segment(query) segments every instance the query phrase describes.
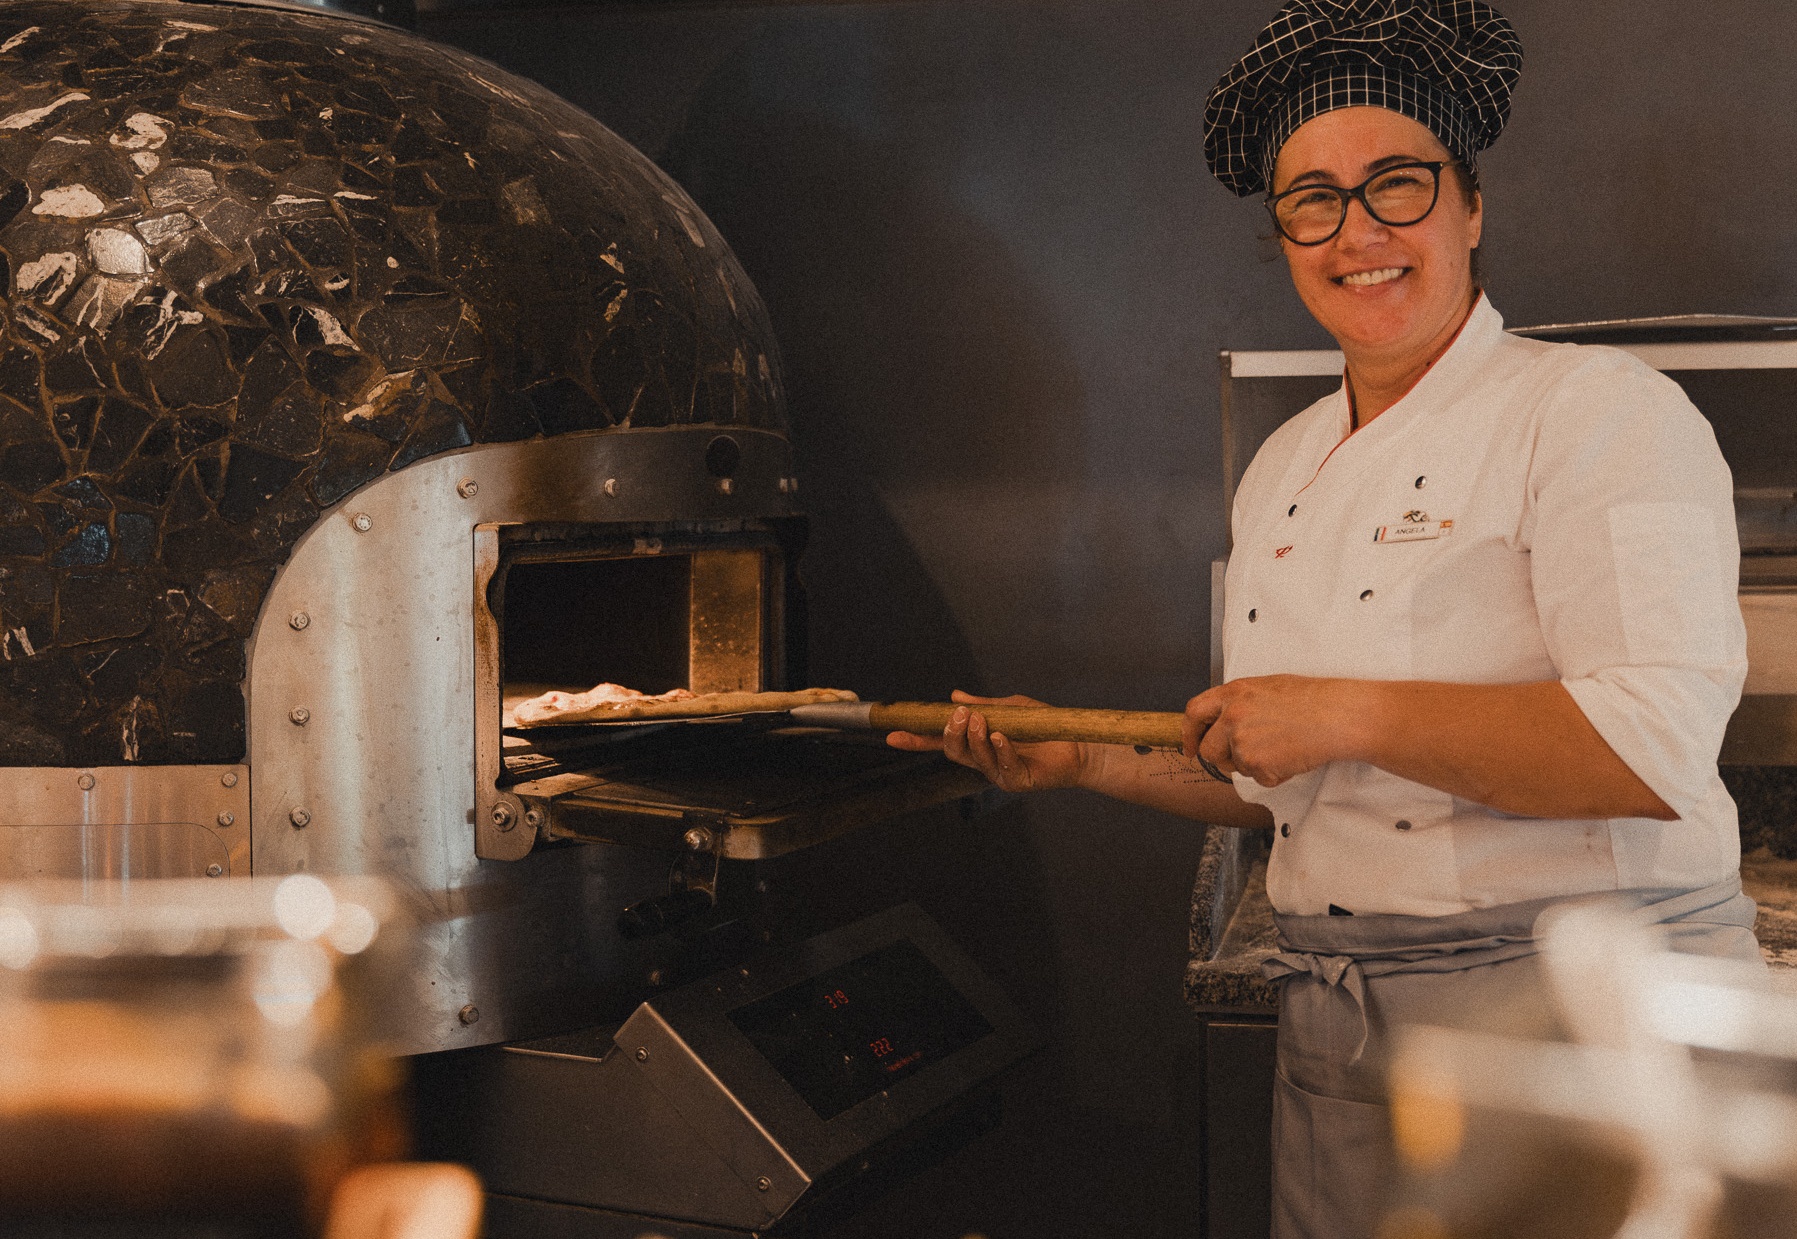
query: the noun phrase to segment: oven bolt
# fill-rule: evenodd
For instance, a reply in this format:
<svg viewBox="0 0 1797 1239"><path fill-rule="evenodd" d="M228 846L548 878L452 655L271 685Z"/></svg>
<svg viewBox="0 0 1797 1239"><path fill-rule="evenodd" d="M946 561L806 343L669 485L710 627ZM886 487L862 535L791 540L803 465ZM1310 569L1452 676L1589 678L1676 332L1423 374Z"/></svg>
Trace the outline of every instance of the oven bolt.
<svg viewBox="0 0 1797 1239"><path fill-rule="evenodd" d="M223 866L216 862L208 865L205 871L206 876L214 878L221 877L224 872Z"/></svg>
<svg viewBox="0 0 1797 1239"><path fill-rule="evenodd" d="M615 497L618 493L619 489L619 485L616 478L608 478L603 485L603 493L609 497Z"/></svg>
<svg viewBox="0 0 1797 1239"><path fill-rule="evenodd" d="M702 852L711 847L713 840L712 832L704 827L694 827L685 832L683 838L685 844L689 850L696 852Z"/></svg>
<svg viewBox="0 0 1797 1239"><path fill-rule="evenodd" d="M649 1050L645 1047L638 1047L635 1052L635 1057L638 1062L648 1062L650 1055Z"/></svg>
<svg viewBox="0 0 1797 1239"><path fill-rule="evenodd" d="M291 616L289 622L291 628L296 631L301 631L307 628L311 621L308 613L304 611L296 611Z"/></svg>
<svg viewBox="0 0 1797 1239"><path fill-rule="evenodd" d="M647 976L647 980L650 985L657 987L661 987L667 984L669 974L663 969L657 968L650 971Z"/></svg>
<svg viewBox="0 0 1797 1239"><path fill-rule="evenodd" d="M308 724L311 716L308 708L302 706L294 708L290 713L290 721L297 726L304 726Z"/></svg>
<svg viewBox="0 0 1797 1239"><path fill-rule="evenodd" d="M289 820L296 829L303 829L310 825L311 819L309 811L302 807L295 807L290 811Z"/></svg>
<svg viewBox="0 0 1797 1239"><path fill-rule="evenodd" d="M734 487L733 479L726 477L718 480L718 489L722 494L729 495L733 493Z"/></svg>
<svg viewBox="0 0 1797 1239"><path fill-rule="evenodd" d="M796 493L798 486L797 478L787 477L781 477L778 482L778 488L781 493L789 494Z"/></svg>
<svg viewBox="0 0 1797 1239"><path fill-rule="evenodd" d="M533 829L540 827L543 820L543 816L540 810L534 806L526 809L524 816L524 821L527 826Z"/></svg>
<svg viewBox="0 0 1797 1239"><path fill-rule="evenodd" d="M458 1011L458 1021L465 1026L470 1026L479 1021L481 1014L478 1007L472 1003L464 1006Z"/></svg>
<svg viewBox="0 0 1797 1239"><path fill-rule="evenodd" d="M758 1179L756 1185L758 1191L767 1192L771 1190L772 1184L770 1177L763 1176Z"/></svg>
<svg viewBox="0 0 1797 1239"><path fill-rule="evenodd" d="M508 804L502 802L494 805L491 814L491 819L494 825L502 832L512 830L515 824L514 812Z"/></svg>
<svg viewBox="0 0 1797 1239"><path fill-rule="evenodd" d="M351 519L352 526L358 533L366 533L372 528L372 518L366 513L355 513Z"/></svg>
<svg viewBox="0 0 1797 1239"><path fill-rule="evenodd" d="M218 814L216 819L217 823L220 827L228 828L234 825L235 818L232 813L226 811Z"/></svg>
<svg viewBox="0 0 1797 1239"><path fill-rule="evenodd" d="M92 790L96 783L95 777L89 773L83 773L77 779L78 787L84 791Z"/></svg>
<svg viewBox="0 0 1797 1239"><path fill-rule="evenodd" d="M223 787L230 788L235 787L238 781L238 775L233 771L226 771L221 776L221 783Z"/></svg>
<svg viewBox="0 0 1797 1239"><path fill-rule="evenodd" d="M473 479L464 479L457 485L457 494L464 499L470 499L476 496L479 490L478 483Z"/></svg>

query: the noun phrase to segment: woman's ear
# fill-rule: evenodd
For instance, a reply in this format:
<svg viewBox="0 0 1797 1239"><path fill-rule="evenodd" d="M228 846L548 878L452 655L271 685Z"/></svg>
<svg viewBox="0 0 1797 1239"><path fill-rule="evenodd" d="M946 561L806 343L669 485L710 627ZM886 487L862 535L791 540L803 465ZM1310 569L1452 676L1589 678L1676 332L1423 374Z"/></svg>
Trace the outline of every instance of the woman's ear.
<svg viewBox="0 0 1797 1239"><path fill-rule="evenodd" d="M1482 235L1482 195L1478 189L1472 191L1469 206L1469 226L1471 237L1471 243L1470 248L1477 249L1481 243Z"/></svg>

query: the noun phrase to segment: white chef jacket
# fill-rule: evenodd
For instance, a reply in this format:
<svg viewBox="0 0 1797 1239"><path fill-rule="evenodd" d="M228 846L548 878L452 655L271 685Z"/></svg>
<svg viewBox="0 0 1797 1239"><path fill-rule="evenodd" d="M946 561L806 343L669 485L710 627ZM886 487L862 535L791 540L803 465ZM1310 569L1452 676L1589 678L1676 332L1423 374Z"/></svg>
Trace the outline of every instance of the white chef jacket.
<svg viewBox="0 0 1797 1239"><path fill-rule="evenodd" d="M1717 775L1717 754L1746 673L1745 634L1737 600L1739 555L1730 476L1708 424L1676 384L1620 350L1525 340L1505 333L1501 317L1482 296L1457 339L1407 396L1352 435L1345 388L1281 425L1255 457L1236 493L1223 634L1226 679L1274 674L1483 683L1559 680L1615 751L1679 819L1540 820L1499 812L1357 762L1335 762L1269 790L1238 774L1242 797L1269 806L1276 820L1267 889L1280 912L1440 915L1548 896L1632 888L1697 888L1725 879L1739 867L1736 807Z"/></svg>

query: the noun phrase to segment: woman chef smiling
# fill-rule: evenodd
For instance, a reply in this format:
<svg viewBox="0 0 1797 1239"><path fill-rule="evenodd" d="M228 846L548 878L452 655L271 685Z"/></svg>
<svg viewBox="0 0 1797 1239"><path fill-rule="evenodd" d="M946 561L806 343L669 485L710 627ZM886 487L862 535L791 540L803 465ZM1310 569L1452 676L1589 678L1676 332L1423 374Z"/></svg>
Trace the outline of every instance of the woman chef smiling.
<svg viewBox="0 0 1797 1239"><path fill-rule="evenodd" d="M1011 790L1079 786L1210 822L1275 829L1267 882L1284 949L1268 967L1283 979L1275 1108L1275 1236L1369 1236L1390 1166L1380 1071L1386 1029L1527 998L1538 975L1531 928L1550 903L1594 894L1675 929L1677 949L1757 960L1752 903L1740 891L1737 817L1715 762L1746 671L1731 480L1709 427L1676 385L1622 352L1514 338L1479 287L1476 262L1483 220L1474 157L1501 133L1521 63L1521 44L1506 19L1480 0L1291 0L1209 96L1204 143L1212 172L1239 196L1263 193L1299 296L1346 354L1344 386L1275 431L1245 473L1235 502L1224 636L1226 680L1187 705L1188 747L1233 777L1228 786L1123 747L1010 743L963 709L940 738L892 736L901 748L939 747Z"/></svg>

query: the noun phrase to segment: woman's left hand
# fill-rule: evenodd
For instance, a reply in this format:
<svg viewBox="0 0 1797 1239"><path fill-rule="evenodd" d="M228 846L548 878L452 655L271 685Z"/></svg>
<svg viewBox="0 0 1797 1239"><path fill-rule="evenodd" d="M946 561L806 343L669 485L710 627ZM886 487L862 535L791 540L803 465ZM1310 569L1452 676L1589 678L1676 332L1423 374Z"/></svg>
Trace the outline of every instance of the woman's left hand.
<svg viewBox="0 0 1797 1239"><path fill-rule="evenodd" d="M1356 739L1369 711L1368 682L1289 675L1243 678L1211 689L1187 702L1183 729L1185 754L1201 756L1227 774L1244 773L1262 786L1273 787L1332 761L1356 758L1359 746Z"/></svg>

